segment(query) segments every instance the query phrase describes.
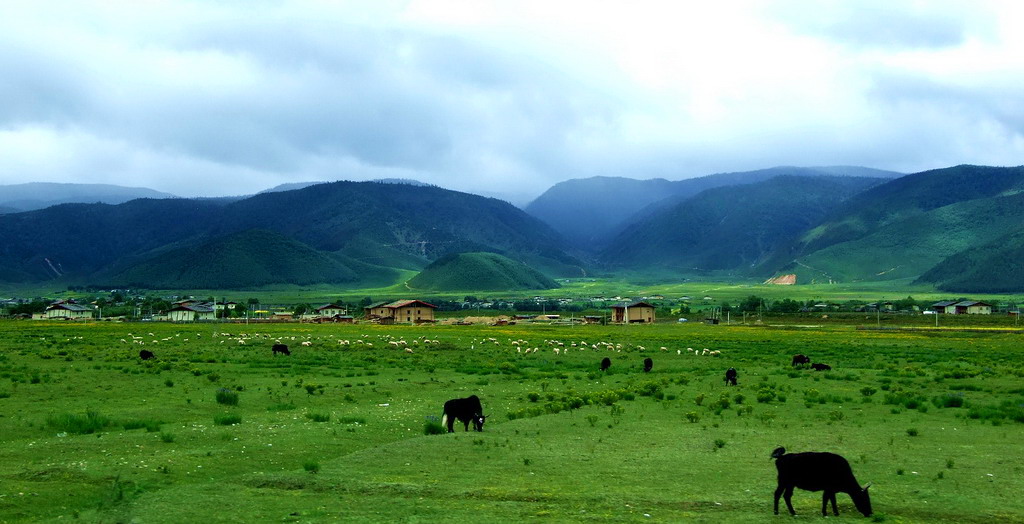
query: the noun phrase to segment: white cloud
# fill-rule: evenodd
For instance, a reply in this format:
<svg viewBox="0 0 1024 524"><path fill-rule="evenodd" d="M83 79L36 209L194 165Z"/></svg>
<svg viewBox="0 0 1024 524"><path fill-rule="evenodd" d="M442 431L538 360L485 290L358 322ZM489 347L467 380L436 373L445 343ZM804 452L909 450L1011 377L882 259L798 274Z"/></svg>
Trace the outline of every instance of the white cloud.
<svg viewBox="0 0 1024 524"><path fill-rule="evenodd" d="M1023 152L1024 99L1016 93L1023 72L1022 9L1012 2L769 2L500 2L431 0L403 2L71 3L17 3L5 8L0 34L0 184L38 180L116 183L147 186L184 195L248 193L288 181L403 177L467 191L535 195L561 179L598 175L675 178L780 165L857 164L910 171L961 163L1018 164Z"/></svg>

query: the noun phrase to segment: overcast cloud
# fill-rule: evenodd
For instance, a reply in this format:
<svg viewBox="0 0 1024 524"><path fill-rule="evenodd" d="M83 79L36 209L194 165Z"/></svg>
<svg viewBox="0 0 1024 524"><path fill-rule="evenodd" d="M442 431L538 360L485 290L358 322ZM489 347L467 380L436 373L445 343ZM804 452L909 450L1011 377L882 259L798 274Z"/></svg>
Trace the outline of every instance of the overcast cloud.
<svg viewBox="0 0 1024 524"><path fill-rule="evenodd" d="M959 164L1016 165L1024 163L1024 5L1017 2L874 2L870 1L710 2L433 1L373 2L13 2L5 4L0 29L0 185L36 181L98 183L144 186L185 196L249 194L285 182L400 177L524 202L561 180L599 175L673 179L783 165L857 165L910 172Z"/></svg>

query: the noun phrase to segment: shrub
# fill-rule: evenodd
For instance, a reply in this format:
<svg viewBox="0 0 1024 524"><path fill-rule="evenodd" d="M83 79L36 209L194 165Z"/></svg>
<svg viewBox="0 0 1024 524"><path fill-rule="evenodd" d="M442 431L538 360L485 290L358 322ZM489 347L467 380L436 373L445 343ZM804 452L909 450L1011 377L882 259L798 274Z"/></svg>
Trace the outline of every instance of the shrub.
<svg viewBox="0 0 1024 524"><path fill-rule="evenodd" d="M960 407L964 407L964 397L962 393L951 394L947 393L933 398L933 402L935 406L941 408Z"/></svg>
<svg viewBox="0 0 1024 524"><path fill-rule="evenodd" d="M425 416L424 433L426 435L432 435L443 434L447 432L445 426L440 423L438 417L434 416Z"/></svg>
<svg viewBox="0 0 1024 524"><path fill-rule="evenodd" d="M162 423L161 421L149 419L141 419L139 420L131 420L123 422L122 425L125 430L131 430L145 428L147 432L155 432L160 431Z"/></svg>
<svg viewBox="0 0 1024 524"><path fill-rule="evenodd" d="M914 428L910 428L906 430L906 434L910 437L915 437L919 435L918 429Z"/></svg>
<svg viewBox="0 0 1024 524"><path fill-rule="evenodd" d="M720 439L714 439L714 445L715 449L719 449L723 448L726 444L726 440L718 438Z"/></svg>
<svg viewBox="0 0 1024 524"><path fill-rule="evenodd" d="M528 400L531 402L537 402L541 395L535 392L532 392L527 395Z"/></svg>
<svg viewBox="0 0 1024 524"><path fill-rule="evenodd" d="M160 438L162 442L167 443L172 443L175 441L176 437L174 434L166 432L161 432L160 434Z"/></svg>
<svg viewBox="0 0 1024 524"><path fill-rule="evenodd" d="M321 468L318 462L312 460L308 460L303 463L303 469L307 472L312 473L310 474L315 474L319 472Z"/></svg>
<svg viewBox="0 0 1024 524"><path fill-rule="evenodd" d="M49 417L47 420L47 425L50 429L65 433L74 434L91 434L101 430L111 425L112 421L107 417L93 410L87 410L83 415L69 414L63 414Z"/></svg>
<svg viewBox="0 0 1024 524"><path fill-rule="evenodd" d="M332 416L328 413L323 413L307 412L304 416L314 422L328 422Z"/></svg>
<svg viewBox="0 0 1024 524"><path fill-rule="evenodd" d="M695 403L697 406L701 406L705 398L705 396L702 392L701 394L697 395L695 399Z"/></svg>
<svg viewBox="0 0 1024 524"><path fill-rule="evenodd" d="M861 394L866 397L869 397L877 393L877 389L873 387L869 386L865 386L860 389Z"/></svg>
<svg viewBox="0 0 1024 524"><path fill-rule="evenodd" d="M216 400L218 404L234 406L237 406L239 401L239 394L226 388L219 388L216 393Z"/></svg>
<svg viewBox="0 0 1024 524"><path fill-rule="evenodd" d="M688 412L685 416L689 422L694 423L695 423L699 422L700 418L699 414L695 412Z"/></svg>
<svg viewBox="0 0 1024 524"><path fill-rule="evenodd" d="M233 425L241 423L241 416L236 414L223 414L214 416L214 423L217 425Z"/></svg>

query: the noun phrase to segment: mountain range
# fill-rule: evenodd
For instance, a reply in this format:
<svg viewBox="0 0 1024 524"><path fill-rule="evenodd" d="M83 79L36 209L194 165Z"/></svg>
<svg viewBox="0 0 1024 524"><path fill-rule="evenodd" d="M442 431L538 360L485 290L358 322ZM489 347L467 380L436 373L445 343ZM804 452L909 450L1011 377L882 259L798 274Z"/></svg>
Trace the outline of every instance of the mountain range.
<svg viewBox="0 0 1024 524"><path fill-rule="evenodd" d="M907 175L863 168L778 168L676 181L595 177L558 183L522 210L500 200L403 181L325 183L228 199L142 198L118 204L66 204L0 216L0 283L54 281L78 284L182 289L258 287L273 284L336 284L354 288L388 286L408 279L409 288L435 291L537 289L552 287L551 278L603 273L655 276L662 279L705 278L761 280L781 274L795 274L798 283L900 280L961 292L1024 291L1024 272L1019 271L1024 250L1024 167L957 166Z"/></svg>

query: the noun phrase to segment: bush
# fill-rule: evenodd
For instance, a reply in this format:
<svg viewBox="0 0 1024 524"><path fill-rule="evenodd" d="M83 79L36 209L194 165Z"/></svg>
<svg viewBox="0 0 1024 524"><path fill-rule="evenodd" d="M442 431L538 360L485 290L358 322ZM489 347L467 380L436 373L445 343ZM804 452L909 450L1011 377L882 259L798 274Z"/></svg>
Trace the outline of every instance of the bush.
<svg viewBox="0 0 1024 524"><path fill-rule="evenodd" d="M947 393L933 398L933 402L935 406L940 408L963 407L965 402L964 397L962 393L951 394Z"/></svg>
<svg viewBox="0 0 1024 524"><path fill-rule="evenodd" d="M214 423L217 425L233 425L241 423L241 416L234 414L223 414L214 416Z"/></svg>
<svg viewBox="0 0 1024 524"><path fill-rule="evenodd" d="M174 434L166 432L161 432L160 434L160 438L162 442L167 443L172 443L174 442L176 438Z"/></svg>
<svg viewBox="0 0 1024 524"><path fill-rule="evenodd" d="M104 416L93 410L87 410L84 415L68 414L64 414L53 416L48 418L46 423L49 428L58 432L73 434L92 434L109 426L113 423L108 417Z"/></svg>
<svg viewBox="0 0 1024 524"><path fill-rule="evenodd" d="M314 474L318 473L321 469L319 463L311 460L308 460L303 463L303 469L307 472Z"/></svg>
<svg viewBox="0 0 1024 524"><path fill-rule="evenodd" d="M131 420L123 422L122 425L125 430L131 430L145 428L147 432L155 432L160 431L162 423L161 421L149 419L141 419L139 420Z"/></svg>
<svg viewBox="0 0 1024 524"><path fill-rule="evenodd" d="M700 418L699 414L695 412L688 412L685 416L689 422L694 423L695 423L699 422Z"/></svg>
<svg viewBox="0 0 1024 524"><path fill-rule="evenodd" d="M239 401L239 394L226 388L219 388L216 393L216 400L218 404L234 406L237 406Z"/></svg>
<svg viewBox="0 0 1024 524"><path fill-rule="evenodd" d="M424 435L433 435L442 434L446 433L446 429L444 425L442 425L436 416L427 416L425 421L424 428Z"/></svg>
<svg viewBox="0 0 1024 524"><path fill-rule="evenodd" d="M328 413L323 413L307 412L304 416L314 422L328 422L332 416Z"/></svg>
<svg viewBox="0 0 1024 524"><path fill-rule="evenodd" d="M914 428L910 428L906 430L907 435L910 437L915 437L919 435L918 429Z"/></svg>

